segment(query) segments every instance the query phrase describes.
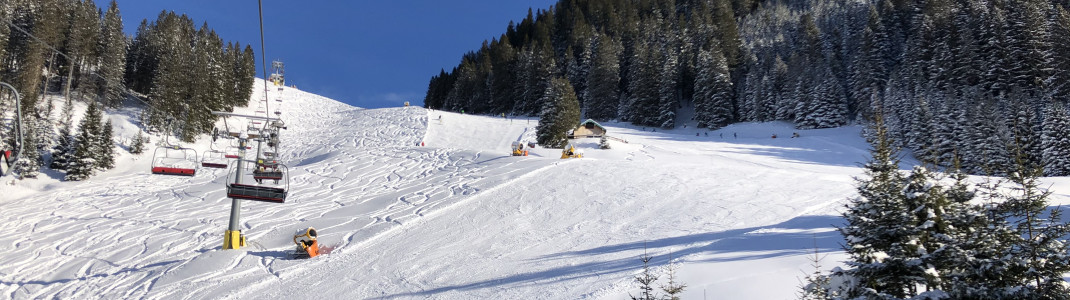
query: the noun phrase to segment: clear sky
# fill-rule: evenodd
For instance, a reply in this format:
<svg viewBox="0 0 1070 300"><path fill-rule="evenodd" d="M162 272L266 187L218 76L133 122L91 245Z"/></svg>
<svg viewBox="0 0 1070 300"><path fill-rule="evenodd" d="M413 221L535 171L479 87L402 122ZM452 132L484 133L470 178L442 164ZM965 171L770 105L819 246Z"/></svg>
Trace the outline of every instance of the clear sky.
<svg viewBox="0 0 1070 300"><path fill-rule="evenodd" d="M557 0L463 0L457 1L423 0L368 1L318 0L295 1L263 0L267 62L269 69L272 58L285 62L287 84L296 84L299 88L356 106L370 108L399 106L405 101L421 106L430 78L443 69L449 70L457 65L465 52L478 50L483 40L500 37L510 21L520 22L529 10L548 9ZM143 18L153 22L161 11L168 10L191 17L198 28L205 21L226 41L235 41L252 45L257 55L258 77L263 77L260 67L260 45L257 0L117 0L124 22L124 30L132 36ZM97 0L97 5L106 8L109 1Z"/></svg>

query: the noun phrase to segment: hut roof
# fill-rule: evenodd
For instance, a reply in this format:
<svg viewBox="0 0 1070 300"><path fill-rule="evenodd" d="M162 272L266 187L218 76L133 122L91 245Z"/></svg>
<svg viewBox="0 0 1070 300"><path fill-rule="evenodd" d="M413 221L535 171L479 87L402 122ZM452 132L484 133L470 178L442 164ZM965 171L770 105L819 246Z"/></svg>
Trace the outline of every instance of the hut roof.
<svg viewBox="0 0 1070 300"><path fill-rule="evenodd" d="M607 132L606 128L601 125L592 119L587 119L579 124L579 128L580 127L586 126L586 124L591 123L598 127L602 129L603 132Z"/></svg>

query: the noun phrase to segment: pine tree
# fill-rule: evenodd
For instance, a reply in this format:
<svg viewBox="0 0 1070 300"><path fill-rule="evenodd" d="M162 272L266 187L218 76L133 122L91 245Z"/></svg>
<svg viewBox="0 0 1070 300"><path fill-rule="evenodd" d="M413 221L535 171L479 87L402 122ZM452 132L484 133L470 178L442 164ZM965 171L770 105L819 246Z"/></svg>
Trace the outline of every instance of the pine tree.
<svg viewBox="0 0 1070 300"><path fill-rule="evenodd" d="M579 121L579 105L578 100L572 88L567 79L558 77L553 79L550 86L546 91L541 101L543 104L543 108L537 130L537 142L545 147L552 148L559 148L564 147L567 143L567 132L575 127Z"/></svg>
<svg viewBox="0 0 1070 300"><path fill-rule="evenodd" d="M700 50L698 58L698 73L696 77L694 98L696 114L696 119L699 127L717 129L727 125L732 121L731 104L731 93L732 87L728 72L728 67L723 56L714 46L712 51Z"/></svg>
<svg viewBox="0 0 1070 300"><path fill-rule="evenodd" d="M686 284L676 281L676 272L679 267L676 263L674 263L670 252L669 258L669 262L667 266L668 275L668 282L661 286L661 288L665 295L662 299L669 300L681 300L680 296L686 288Z"/></svg>
<svg viewBox="0 0 1070 300"><path fill-rule="evenodd" d="M657 79L657 88L658 98L656 111L656 115L653 121L654 125L664 128L675 128L676 112L680 105L679 94L680 75L679 72L679 63L676 49L670 49L672 47L662 46L669 49L661 49L661 64Z"/></svg>
<svg viewBox="0 0 1070 300"><path fill-rule="evenodd" d="M88 98L99 94L98 87L98 77L93 75L94 69L98 67L100 55L99 43L101 32L99 11L93 0L86 0L77 3L70 8L70 25L67 31L67 42L66 47L68 54L75 60L70 67L75 68L75 90Z"/></svg>
<svg viewBox="0 0 1070 300"><path fill-rule="evenodd" d="M51 162L49 166L51 169L58 170L66 170L72 154L73 154L73 137L71 131L72 124L71 118L66 117L62 119L62 123L59 130L59 134L56 137L55 145L52 149L51 154ZM69 115L68 113L64 113L64 115ZM64 110L69 111L69 109Z"/></svg>
<svg viewBox="0 0 1070 300"><path fill-rule="evenodd" d="M97 159L100 152L99 145L100 121L100 114L95 103L90 103L84 117L80 122L78 128L78 132L75 138L75 143L74 152L68 165L65 181L77 181L84 180L92 176L98 163Z"/></svg>
<svg viewBox="0 0 1070 300"><path fill-rule="evenodd" d="M644 248L644 252L640 259L643 264L643 272L633 277L641 290L640 296L629 296L633 300L653 300L660 299L654 289L654 285L659 276L652 271L650 267L650 261L654 258L647 254Z"/></svg>
<svg viewBox="0 0 1070 300"><path fill-rule="evenodd" d="M111 107L118 107L122 102L123 78L127 52L126 37L123 31L123 24L116 1L112 0L101 24L99 47L100 66L99 71L101 79L98 89L102 92L105 105Z"/></svg>
<svg viewBox="0 0 1070 300"><path fill-rule="evenodd" d="M1070 40L1070 12L1069 14L1063 5L1057 5L1054 12L1052 13L1051 28L1049 32L1049 44L1052 46L1047 50L1049 51L1045 65L1051 66L1052 73L1045 83L1050 90L1052 97L1056 100L1065 103L1070 100L1070 43L1065 42Z"/></svg>
<svg viewBox="0 0 1070 300"><path fill-rule="evenodd" d="M1065 240L1070 234L1070 224L1061 220L1061 213L1057 208L1045 213L1049 206L1048 199L1052 192L1041 189L1039 181L1042 171L1027 160L1020 143L1016 145L1016 163L1013 170L1009 172L1008 180L1012 183L1011 191L998 208L1016 234L1010 236L1013 245L1006 254L1011 266L1005 275L1007 279L1023 288L1016 291L1016 297L1043 299L1064 299L1070 291L1062 275L1070 271L1070 248Z"/></svg>
<svg viewBox="0 0 1070 300"><path fill-rule="evenodd" d="M844 249L850 257L848 274L856 279L857 286L847 291L848 297L888 297L905 298L911 291L913 282L909 259L905 259L909 240L915 233L912 229L902 225L915 223L910 211L905 205L905 200L902 192L906 186L904 177L898 170L898 160L895 156L896 151L883 124L883 118L877 114L871 127L874 135L872 157L863 167L868 179L857 179L857 189L860 196L850 200L843 215L847 224L839 229L846 241Z"/></svg>
<svg viewBox="0 0 1070 300"><path fill-rule="evenodd" d="M135 137L131 143L129 152L132 154L139 154L143 153L146 141L142 131L139 130L138 134Z"/></svg>
<svg viewBox="0 0 1070 300"><path fill-rule="evenodd" d="M1043 124L1043 129L1041 145L1043 160L1044 175L1051 176L1066 176L1070 175L1070 116L1068 116L1065 106L1058 103L1054 103L1047 108L1047 112Z"/></svg>
<svg viewBox="0 0 1070 300"><path fill-rule="evenodd" d="M115 155L115 146L113 140L113 129L112 122L109 118L105 123L101 125L98 137L97 147L99 150L96 161L96 168L102 170L110 169L114 167Z"/></svg>
<svg viewBox="0 0 1070 300"><path fill-rule="evenodd" d="M619 52L620 45L612 39L603 35L599 35L595 44L595 51L592 68L587 78L587 118L603 121L614 119L618 117L617 110L619 106L620 88L620 65Z"/></svg>

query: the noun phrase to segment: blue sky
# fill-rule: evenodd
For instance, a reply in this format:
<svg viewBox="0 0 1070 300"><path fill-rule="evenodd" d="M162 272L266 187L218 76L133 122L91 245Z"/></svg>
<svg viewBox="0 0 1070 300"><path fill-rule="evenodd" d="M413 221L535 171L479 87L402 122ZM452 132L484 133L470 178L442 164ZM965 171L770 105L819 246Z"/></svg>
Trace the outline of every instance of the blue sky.
<svg viewBox="0 0 1070 300"><path fill-rule="evenodd" d="M405 101L421 105L430 78L443 69L449 70L458 64L463 53L478 49L482 41L501 36L510 20L518 22L526 16L529 7L535 10L549 8L557 0L473 0L451 1L418 0L380 1L351 1L331 0L293 1L263 0L267 62L269 69L272 58L282 60L286 65L287 84L296 84L298 88L361 107L374 108L399 106ZM152 22L163 9L192 17L198 26L206 21L224 40L252 44L257 55L258 78L263 76L260 67L260 43L257 4L254 0L117 0L127 33L132 35L143 18ZM97 1L98 5L106 8L108 1Z"/></svg>

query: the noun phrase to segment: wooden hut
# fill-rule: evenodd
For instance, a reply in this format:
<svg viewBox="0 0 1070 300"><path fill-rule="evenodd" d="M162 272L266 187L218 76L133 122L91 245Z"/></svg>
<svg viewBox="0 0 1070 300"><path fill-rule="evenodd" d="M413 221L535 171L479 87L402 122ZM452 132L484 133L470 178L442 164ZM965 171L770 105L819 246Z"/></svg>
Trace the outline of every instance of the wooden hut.
<svg viewBox="0 0 1070 300"><path fill-rule="evenodd" d="M591 119L587 119L587 120L579 124L579 126L573 130L569 138L576 138L601 137L606 135L606 129L595 121Z"/></svg>

